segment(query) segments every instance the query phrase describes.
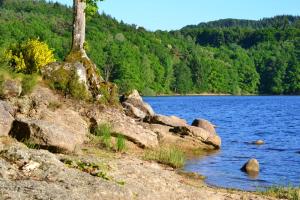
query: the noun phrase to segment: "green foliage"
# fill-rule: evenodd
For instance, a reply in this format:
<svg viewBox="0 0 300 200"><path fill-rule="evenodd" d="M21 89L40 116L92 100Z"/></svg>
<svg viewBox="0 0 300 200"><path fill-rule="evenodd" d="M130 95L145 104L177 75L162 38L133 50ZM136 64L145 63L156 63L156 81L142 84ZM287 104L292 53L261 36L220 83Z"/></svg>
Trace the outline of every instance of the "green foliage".
<svg viewBox="0 0 300 200"><path fill-rule="evenodd" d="M184 166L185 162L185 156L183 152L178 149L174 147L161 147L161 148L153 150L146 151L144 158L147 160L153 160L163 164L165 164L175 168L180 168Z"/></svg>
<svg viewBox="0 0 300 200"><path fill-rule="evenodd" d="M120 152L123 152L125 150L126 146L126 144L124 136L120 134L118 134L116 144L116 150Z"/></svg>
<svg viewBox="0 0 300 200"><path fill-rule="evenodd" d="M66 95L70 95L74 98L79 100L83 100L88 101L91 97L84 83L80 82L78 75L73 71L67 70L62 67L57 70L52 72L51 76L49 77L48 82L51 88L54 89L61 91Z"/></svg>
<svg viewBox="0 0 300 200"><path fill-rule="evenodd" d="M29 138L30 139L23 139L21 142L25 144L28 148L33 149L41 149L40 145L36 144L33 140Z"/></svg>
<svg viewBox="0 0 300 200"><path fill-rule="evenodd" d="M119 101L118 89L116 85L108 82L103 82L105 83L101 83L100 88L99 94L100 93L102 95L100 99L99 100L100 103L108 105L118 105Z"/></svg>
<svg viewBox="0 0 300 200"><path fill-rule="evenodd" d="M136 89L145 94L150 93L160 94L171 93L199 93L204 92L242 94L300 94L300 79L299 75L300 67L300 18L291 16L279 16L258 21L229 19L200 24L196 26L188 26L180 30L168 32L164 31L150 32L141 27L120 23L111 17L104 14L100 15L95 12L96 1L87 1L90 10L94 17L89 17L87 24L87 41L89 45L88 55L97 65L105 80L118 84L119 91L122 93ZM47 43L51 49L55 49L55 56L61 60L67 55L71 45L72 27L72 20L73 14L72 9L57 3L48 3L44 1L24 0L3 0L0 10L0 54L12 44L32 38L39 38ZM20 59L15 62L22 64ZM108 90L104 89L103 93Z"/></svg>
<svg viewBox="0 0 300 200"><path fill-rule="evenodd" d="M22 88L22 94L25 95L31 93L36 85L37 85L38 78L39 77L35 74L31 75L23 75L22 82L21 80Z"/></svg>
<svg viewBox="0 0 300 200"><path fill-rule="evenodd" d="M24 42L14 45L10 46L6 53L6 59L7 59L10 66L17 72L21 72L26 74L30 74L38 72L40 72L41 68L50 63L55 61L53 53L53 51L49 49L48 45L46 43L42 42L41 42L37 39L29 39L28 41Z"/></svg>
<svg viewBox="0 0 300 200"><path fill-rule="evenodd" d="M101 141L104 146L105 147L109 149L111 148L111 143L112 135L111 137L112 130L111 125L107 123L102 123L104 124L101 124L94 129L93 132L94 135L100 138Z"/></svg>
<svg viewBox="0 0 300 200"><path fill-rule="evenodd" d="M108 167L98 164L89 162L81 161L83 160L78 160L76 161L67 159L63 159L62 162L70 168L74 168L86 173L91 174L89 175L95 176L101 178L105 180L111 180L112 178L108 176L106 172Z"/></svg>
<svg viewBox="0 0 300 200"><path fill-rule="evenodd" d="M2 87L3 83L7 80L17 80L21 82L22 90L22 95L30 94L33 90L34 88L37 84L39 77L37 74L22 74L14 72L12 69L6 66L0 66L0 97L2 92Z"/></svg>
<svg viewBox="0 0 300 200"><path fill-rule="evenodd" d="M300 188L290 187L271 187L266 190L267 191L261 192L261 193L265 195L274 197L280 199L296 200L300 200Z"/></svg>

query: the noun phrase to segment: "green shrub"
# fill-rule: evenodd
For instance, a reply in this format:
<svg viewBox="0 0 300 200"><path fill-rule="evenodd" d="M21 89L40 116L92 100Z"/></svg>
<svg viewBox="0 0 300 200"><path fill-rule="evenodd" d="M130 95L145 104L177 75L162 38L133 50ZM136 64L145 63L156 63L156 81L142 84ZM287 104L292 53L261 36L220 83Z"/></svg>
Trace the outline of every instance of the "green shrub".
<svg viewBox="0 0 300 200"><path fill-rule="evenodd" d="M2 66L1 68L0 66L0 97L2 93L2 86L5 80L18 80L21 82L22 88L22 95L25 95L31 93L36 85L37 85L38 79L38 75L36 74L25 74L17 73L13 72L11 69Z"/></svg>
<svg viewBox="0 0 300 200"><path fill-rule="evenodd" d="M150 88L147 87L143 89L141 93L142 93L143 96L156 96L156 95L155 91Z"/></svg>
<svg viewBox="0 0 300 200"><path fill-rule="evenodd" d="M48 45L46 43L42 42L37 39L31 39L24 42L17 44L11 46L6 52L6 56L5 56L8 62L10 67L11 67L15 70L13 71L29 74L40 72L41 68L50 63L56 61L53 54L53 50L49 49Z"/></svg>
<svg viewBox="0 0 300 200"><path fill-rule="evenodd" d="M21 142L25 144L28 148L33 149L40 149L40 145L35 143L32 139L28 138L30 139L23 139Z"/></svg>
<svg viewBox="0 0 300 200"><path fill-rule="evenodd" d="M271 187L266 190L267 191L260 192L265 195L270 196L281 199L296 200L300 200L300 188L290 187Z"/></svg>
<svg viewBox="0 0 300 200"><path fill-rule="evenodd" d="M74 98L80 100L89 100L91 97L84 83L81 83L77 74L73 71L69 71L63 68L59 68L59 69L53 72L52 72L51 76L48 81L51 88L54 89L61 91L66 95L70 95Z"/></svg>
<svg viewBox="0 0 300 200"><path fill-rule="evenodd" d="M154 160L162 164L165 164L170 166L174 168L180 168L184 166L185 162L185 156L183 152L178 149L174 147L163 147L154 150L146 151L144 158L147 160Z"/></svg>
<svg viewBox="0 0 300 200"><path fill-rule="evenodd" d="M22 86L22 95L25 95L31 93L36 85L37 85L38 76L34 74L32 75L24 75L21 82Z"/></svg>
<svg viewBox="0 0 300 200"><path fill-rule="evenodd" d="M101 141L103 145L107 148L111 148L111 134L112 130L111 129L111 125L106 123L102 123L104 124L100 124L98 127L97 126L93 132L94 135L100 138Z"/></svg>
<svg viewBox="0 0 300 200"><path fill-rule="evenodd" d="M100 87L100 91L99 92L102 96L99 101L100 103L108 105L118 105L119 101L118 89L116 85L112 83L106 82L105 83L101 83Z"/></svg>
<svg viewBox="0 0 300 200"><path fill-rule="evenodd" d="M116 144L116 150L120 152L123 152L125 150L126 146L126 144L124 136L120 134L118 134Z"/></svg>

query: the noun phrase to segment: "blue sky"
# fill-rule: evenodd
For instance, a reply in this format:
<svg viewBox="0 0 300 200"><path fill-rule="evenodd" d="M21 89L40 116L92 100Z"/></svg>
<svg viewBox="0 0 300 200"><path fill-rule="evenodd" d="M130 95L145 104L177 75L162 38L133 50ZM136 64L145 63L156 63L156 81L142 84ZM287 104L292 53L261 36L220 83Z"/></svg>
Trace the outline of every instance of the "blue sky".
<svg viewBox="0 0 300 200"><path fill-rule="evenodd" d="M122 20L126 23L142 26L149 30L170 30L179 29L186 25L195 24L214 20L227 18L250 19L260 19L266 17L271 17L277 15L287 14L296 15L300 15L300 0L184 0L106 0L100 3L100 12L104 12L119 20ZM71 5L74 0L55 0L61 3Z"/></svg>

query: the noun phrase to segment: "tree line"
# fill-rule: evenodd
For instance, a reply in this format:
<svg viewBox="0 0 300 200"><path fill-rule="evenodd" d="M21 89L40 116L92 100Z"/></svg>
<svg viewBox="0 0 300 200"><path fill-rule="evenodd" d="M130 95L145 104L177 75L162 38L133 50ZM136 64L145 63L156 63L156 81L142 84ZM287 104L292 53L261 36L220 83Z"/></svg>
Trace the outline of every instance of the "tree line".
<svg viewBox="0 0 300 200"><path fill-rule="evenodd" d="M300 18L292 16L280 16L257 21L228 19L186 27L180 30L171 32L163 31L150 32L141 27L120 22L105 14L98 14L88 20L86 30L86 38L85 49L90 58L96 63L104 79L118 84L120 92L126 92L132 89L137 89L145 95L181 93L200 93L205 92L239 94L300 94ZM54 51L57 60L63 60L68 53L72 43L72 8L56 3L49 3L43 0L38 1L32 0L0 0L0 57L10 45L32 38L38 38L48 44Z"/></svg>

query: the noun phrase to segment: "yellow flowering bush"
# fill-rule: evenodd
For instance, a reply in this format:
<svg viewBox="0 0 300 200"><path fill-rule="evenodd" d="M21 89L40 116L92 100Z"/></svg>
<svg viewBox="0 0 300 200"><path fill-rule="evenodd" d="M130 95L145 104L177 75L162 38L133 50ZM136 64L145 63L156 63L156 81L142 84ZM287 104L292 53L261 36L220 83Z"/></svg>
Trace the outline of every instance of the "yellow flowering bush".
<svg viewBox="0 0 300 200"><path fill-rule="evenodd" d="M42 42L37 39L31 39L27 41L16 45L11 46L6 52L6 57L10 66L15 70L13 71L29 74L40 72L41 68L50 63L56 61L53 54L53 50L49 49L48 45L46 43Z"/></svg>

